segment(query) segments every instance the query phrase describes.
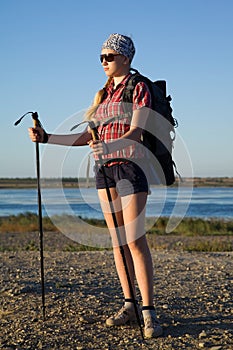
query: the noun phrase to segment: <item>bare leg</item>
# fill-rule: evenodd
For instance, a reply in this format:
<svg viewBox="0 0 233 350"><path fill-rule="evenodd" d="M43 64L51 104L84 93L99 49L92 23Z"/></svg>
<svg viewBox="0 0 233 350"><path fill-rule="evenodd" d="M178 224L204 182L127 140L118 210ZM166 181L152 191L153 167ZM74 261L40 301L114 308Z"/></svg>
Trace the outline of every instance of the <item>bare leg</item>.
<svg viewBox="0 0 233 350"><path fill-rule="evenodd" d="M145 235L135 241L130 243L129 247L132 257L135 269L136 278L138 283L139 288L141 293L143 306L153 305L153 297L154 293L153 288L153 269L152 260L150 252Z"/></svg>
<svg viewBox="0 0 233 350"><path fill-rule="evenodd" d="M153 305L153 268L151 256L144 231L145 217L145 208L147 197L147 193L139 193L120 198L118 196L114 188L110 188L118 224L120 229L122 241L124 239L123 235L125 234L128 245L124 245L124 250L133 287L134 285L134 270L143 301L143 305ZM105 190L99 190L99 194L100 200L106 221L114 242L114 258L118 274L125 298L130 298L131 296L119 246L116 243L115 236L116 234Z"/></svg>
<svg viewBox="0 0 233 350"><path fill-rule="evenodd" d="M120 249L117 235L109 205L105 188L104 190L98 190L99 197L101 206L103 211L106 222L112 237L114 258L117 271L120 282L122 287L123 293L125 298L132 298L127 277ZM124 224L121 204L121 200L116 191L115 188L110 188L111 197L112 199L114 208L119 230L121 243L122 242L126 243ZM131 254L127 245L123 245L124 252L126 260L131 282L135 295L135 275L133 263L132 259Z"/></svg>
<svg viewBox="0 0 233 350"><path fill-rule="evenodd" d="M149 248L147 242L144 230L145 220L145 207L147 198L147 194L142 192L125 197L122 197L122 204L124 208L123 212L124 224L126 235L128 242L128 246L131 254L136 276L136 277L141 294L143 303L144 306L153 305L153 267L152 260Z"/></svg>
<svg viewBox="0 0 233 350"><path fill-rule="evenodd" d="M136 294L135 287L135 275L133 263L132 259L131 254L127 246L123 247L126 260L129 273L130 277L131 284L133 288L134 293L133 297L131 294L125 268L120 250L120 247L115 247L113 248L114 256L115 263L118 275L122 288L125 299L131 298L134 297L134 299Z"/></svg>

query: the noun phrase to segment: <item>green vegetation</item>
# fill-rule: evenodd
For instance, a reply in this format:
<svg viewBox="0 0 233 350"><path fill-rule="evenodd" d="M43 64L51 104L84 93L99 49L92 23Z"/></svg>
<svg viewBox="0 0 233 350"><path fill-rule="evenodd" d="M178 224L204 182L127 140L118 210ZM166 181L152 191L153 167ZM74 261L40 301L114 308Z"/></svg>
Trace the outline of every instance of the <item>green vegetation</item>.
<svg viewBox="0 0 233 350"><path fill-rule="evenodd" d="M184 218L179 225L171 234L173 235L192 236L190 237L197 236L205 236L212 235L210 236L225 235L233 235L233 220L229 221L220 219L211 219L205 220L198 218ZM168 220L167 218L159 218L155 225L150 229L148 233L154 233L158 235L162 235L164 234L169 235L165 232Z"/></svg>
<svg viewBox="0 0 233 350"><path fill-rule="evenodd" d="M198 240L195 242L189 243L188 245L183 247L184 249L185 250L190 252L194 251L199 252L231 252L233 249L233 242L229 240L228 241L220 239L221 238L214 238L210 241L204 241Z"/></svg>
<svg viewBox="0 0 233 350"><path fill-rule="evenodd" d="M203 178L199 177L195 177L193 178L182 178L186 186L203 187L233 187L233 177L207 177ZM87 182L86 178L78 178L66 177L64 178L51 178L41 179L41 185L44 187L56 187L61 185L66 188L80 187L87 186ZM0 188L11 188L15 189L20 188L37 188L37 182L36 178L27 177L29 178L0 178ZM94 187L95 180L90 177L88 186ZM177 184L172 185L176 186Z"/></svg>
<svg viewBox="0 0 233 350"><path fill-rule="evenodd" d="M179 225L170 235L193 236L204 236L233 235L233 220L213 219L204 220L199 218L184 218ZM0 217L0 233L5 232L13 233L28 232L33 232L38 231L38 218L37 214L29 213L21 214L16 216ZM161 216L148 232L149 234L164 235L169 235L165 230L169 219ZM57 227L53 223L53 217L50 218L46 216L47 217L43 217L43 225L44 231L49 231L54 232L58 231ZM97 219L81 219L93 226L106 227L105 221ZM61 215L60 220L68 220L72 221L73 216Z"/></svg>
<svg viewBox="0 0 233 350"><path fill-rule="evenodd" d="M64 251L70 252L85 251L98 251L96 250L100 251L105 250L107 249L102 248L86 246L87 245L77 244L79 243L74 244L70 243L72 244L69 244L64 247Z"/></svg>
<svg viewBox="0 0 233 350"><path fill-rule="evenodd" d="M158 219L151 229L147 233L148 241L151 248L156 249L171 249L187 251L212 252L233 251L233 220L212 219L206 220L191 218L184 218L177 228L172 233L166 233L166 227L169 219L163 217ZM3 244L0 251L9 250L18 250L17 245L16 236L27 233L38 233L38 215L30 213L26 213L15 216L4 217L0 218L0 236L9 237L13 234L15 238L11 238L7 245ZM74 252L79 251L102 250L102 248L90 247L69 240L64 242L61 249L64 251ZM54 218L44 217L43 220L43 227L44 231L47 235L47 239L59 233L58 229L53 223ZM20 249L31 251L39 249L37 240L29 234L25 243L23 243ZM89 219L82 219L92 226L97 227L106 227L105 220ZM59 216L59 220L72 224L72 216L63 215L65 216Z"/></svg>
<svg viewBox="0 0 233 350"><path fill-rule="evenodd" d="M29 177L27 178L0 178L0 189L36 189L37 187L37 180L38 179ZM43 179L42 177L41 182L41 187L57 188L58 186L62 186L66 188L73 188L73 187L77 188L80 186L86 186L86 178L53 178L49 178ZM89 186L94 186L94 179L90 179L89 182Z"/></svg>
<svg viewBox="0 0 233 350"><path fill-rule="evenodd" d="M38 231L38 217L36 214L30 213L26 213L24 214L20 214L16 216L14 215L6 217L0 217L0 233L6 232L7 233L14 233L33 232ZM43 220L43 226L45 231L57 231L57 229L53 224L49 217L44 217Z"/></svg>

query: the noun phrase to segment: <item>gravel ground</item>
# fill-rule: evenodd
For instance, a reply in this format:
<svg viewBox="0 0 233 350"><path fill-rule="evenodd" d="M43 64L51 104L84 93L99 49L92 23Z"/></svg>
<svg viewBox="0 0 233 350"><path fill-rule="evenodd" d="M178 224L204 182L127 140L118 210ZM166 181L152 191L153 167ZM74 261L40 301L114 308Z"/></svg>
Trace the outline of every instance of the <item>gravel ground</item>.
<svg viewBox="0 0 233 350"><path fill-rule="evenodd" d="M1 252L1 284L0 288L1 298L0 318L1 328L0 348L5 350L18 349L67 349L86 350L93 349L97 350L156 349L166 350L181 349L197 349L228 350L233 349L233 309L232 305L233 269L233 253L192 253L170 250L152 250L155 273L154 279L156 308L158 316L164 329L163 337L142 341L138 324L115 328L106 328L105 323L105 318L122 305L121 291L115 269L111 251L79 252L69 252L57 249L59 245L57 240L56 247L53 251L45 250L44 264L45 270L45 320L43 321L41 306L40 265L39 252L22 250ZM7 246L6 234L3 245Z"/></svg>

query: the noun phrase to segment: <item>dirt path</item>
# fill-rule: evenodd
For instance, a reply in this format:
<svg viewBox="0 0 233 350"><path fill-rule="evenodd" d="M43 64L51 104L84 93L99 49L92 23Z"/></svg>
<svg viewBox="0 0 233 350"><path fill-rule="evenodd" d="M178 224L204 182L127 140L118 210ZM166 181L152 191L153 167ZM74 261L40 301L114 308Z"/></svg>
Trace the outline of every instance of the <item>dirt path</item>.
<svg viewBox="0 0 233 350"><path fill-rule="evenodd" d="M197 349L228 350L233 349L233 309L232 305L233 269L233 253L187 253L176 251L153 251L155 296L157 313L164 328L164 335L157 339L142 341L138 325L115 328L105 328L105 318L122 305L121 292L114 265L112 251L83 252L45 251L46 319L43 323L41 312L41 292L39 270L40 264L38 252L29 251L7 252L2 252L0 257L1 273L1 307L0 311L1 321L1 333L0 348L5 350L16 349L56 349L96 350L155 349L167 350L180 349Z"/></svg>

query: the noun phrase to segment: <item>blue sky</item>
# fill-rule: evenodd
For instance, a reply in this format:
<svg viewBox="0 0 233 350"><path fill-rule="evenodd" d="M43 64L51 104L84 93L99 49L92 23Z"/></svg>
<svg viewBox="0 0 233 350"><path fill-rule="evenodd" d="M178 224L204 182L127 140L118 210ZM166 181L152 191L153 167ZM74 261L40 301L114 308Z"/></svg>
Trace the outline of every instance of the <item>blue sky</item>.
<svg viewBox="0 0 233 350"><path fill-rule="evenodd" d="M229 0L160 0L100 2L87 0L82 2L77 0L19 0L0 0L0 36L1 58L0 110L1 124L1 166L0 177L35 177L35 149L27 134L27 128L32 124L29 116L17 127L13 126L15 120L27 111L37 111L44 126L48 132L58 131L67 132L78 119L82 120L82 113L90 104L95 93L104 83L106 78L99 61L100 46L111 33L117 32L131 36L135 43L136 53L132 66L153 80L166 79L168 84L168 91L173 97L172 104L175 116L179 122L178 132L187 153L190 157L194 176L233 176L233 161L232 157L233 141L232 133L233 127L232 109L233 75L232 63L233 59L233 2ZM57 157L66 157L62 162L62 176L77 176L77 170L88 152L88 147L77 149L65 149L60 146L44 146L40 147L42 155L46 151L51 158L42 156L44 176L56 176L60 175L52 161ZM181 173L185 176L191 175L190 168L185 161L178 143L174 155Z"/></svg>

